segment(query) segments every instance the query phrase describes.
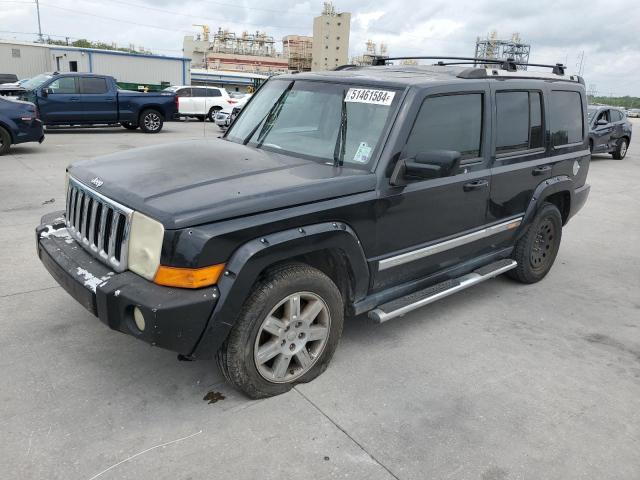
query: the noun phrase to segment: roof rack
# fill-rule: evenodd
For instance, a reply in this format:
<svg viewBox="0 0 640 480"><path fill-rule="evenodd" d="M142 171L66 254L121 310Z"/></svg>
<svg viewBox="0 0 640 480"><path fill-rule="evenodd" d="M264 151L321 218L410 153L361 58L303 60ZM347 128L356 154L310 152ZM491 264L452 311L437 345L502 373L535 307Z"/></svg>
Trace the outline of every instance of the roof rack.
<svg viewBox="0 0 640 480"><path fill-rule="evenodd" d="M377 66L386 65L388 61L401 60L439 60L436 64L441 66L466 64L481 65L497 65L503 70L511 72L516 72L518 66L530 66L547 68L551 68L554 75L564 75L566 67L561 62L554 65L544 64L538 64L522 62L518 62L511 58L505 59L493 59L473 57L437 56L421 56L389 57L377 56L373 58L372 65ZM445 63L444 60L451 60Z"/></svg>

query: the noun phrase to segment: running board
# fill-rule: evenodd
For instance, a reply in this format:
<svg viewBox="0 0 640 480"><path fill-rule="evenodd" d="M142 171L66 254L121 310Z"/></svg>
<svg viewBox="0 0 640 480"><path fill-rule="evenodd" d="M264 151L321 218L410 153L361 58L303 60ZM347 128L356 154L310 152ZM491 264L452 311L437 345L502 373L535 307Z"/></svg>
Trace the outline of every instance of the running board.
<svg viewBox="0 0 640 480"><path fill-rule="evenodd" d="M497 276L516 267L517 261L510 259L503 259L480 268L470 273L455 279L448 280L381 305L369 312L368 317L378 323L381 323L406 314L411 311L439 300L460 291Z"/></svg>

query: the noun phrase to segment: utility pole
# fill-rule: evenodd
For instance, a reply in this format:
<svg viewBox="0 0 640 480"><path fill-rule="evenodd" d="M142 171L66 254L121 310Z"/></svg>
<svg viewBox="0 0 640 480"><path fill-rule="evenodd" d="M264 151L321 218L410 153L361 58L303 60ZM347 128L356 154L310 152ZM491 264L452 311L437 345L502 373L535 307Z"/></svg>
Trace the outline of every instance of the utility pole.
<svg viewBox="0 0 640 480"><path fill-rule="evenodd" d="M42 34L41 23L40 13L39 4L39 0L35 0L37 12L38 28L38 33L39 41L40 43L44 43L44 39Z"/></svg>

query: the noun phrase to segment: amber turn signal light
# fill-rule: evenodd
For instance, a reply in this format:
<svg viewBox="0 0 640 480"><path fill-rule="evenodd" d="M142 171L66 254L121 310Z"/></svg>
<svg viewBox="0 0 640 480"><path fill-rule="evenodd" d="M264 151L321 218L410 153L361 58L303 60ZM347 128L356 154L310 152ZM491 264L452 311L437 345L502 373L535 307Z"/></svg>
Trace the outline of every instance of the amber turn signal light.
<svg viewBox="0 0 640 480"><path fill-rule="evenodd" d="M220 276L224 270L225 264L219 264L201 268L186 268L172 267L160 265L153 281L157 284L167 286L192 289L204 287L216 284Z"/></svg>

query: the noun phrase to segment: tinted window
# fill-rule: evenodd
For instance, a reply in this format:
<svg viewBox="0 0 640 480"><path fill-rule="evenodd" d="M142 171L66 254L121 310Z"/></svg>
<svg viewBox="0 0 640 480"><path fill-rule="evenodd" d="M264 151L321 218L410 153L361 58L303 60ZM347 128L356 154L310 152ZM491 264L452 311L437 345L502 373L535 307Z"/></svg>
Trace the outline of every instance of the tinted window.
<svg viewBox="0 0 640 480"><path fill-rule="evenodd" d="M191 89L189 88L182 88L184 89L179 89L176 93L177 96L180 97L191 97Z"/></svg>
<svg viewBox="0 0 640 480"><path fill-rule="evenodd" d="M419 153L437 150L451 150L460 152L463 158L471 158L480 156L482 123L482 94L461 94L426 98L423 103L417 116L405 148L405 157L412 157Z"/></svg>
<svg viewBox="0 0 640 480"><path fill-rule="evenodd" d="M191 91L192 91L191 96L194 97L206 97L207 95L207 89L203 88L192 88Z"/></svg>
<svg viewBox="0 0 640 480"><path fill-rule="evenodd" d="M610 111L611 115L611 121L613 122L617 122L622 120L623 118L623 116L621 112L617 110L612 110Z"/></svg>
<svg viewBox="0 0 640 480"><path fill-rule="evenodd" d="M220 90L216 89L209 88L208 90L207 88L208 96L213 97L218 97L222 96Z"/></svg>
<svg viewBox="0 0 640 480"><path fill-rule="evenodd" d="M513 92L497 92L496 97L497 121L496 144L496 153L506 153L543 147L541 96L539 92Z"/></svg>
<svg viewBox="0 0 640 480"><path fill-rule="evenodd" d="M53 81L48 87L53 94L72 94L77 93L75 77L63 77Z"/></svg>
<svg viewBox="0 0 640 480"><path fill-rule="evenodd" d="M550 120L550 127L553 145L556 146L583 142L583 114L580 94L578 92L564 91L554 91L551 93L550 110L549 114Z"/></svg>
<svg viewBox="0 0 640 480"><path fill-rule="evenodd" d="M88 94L103 94L108 92L108 89L106 79L102 78L83 77L79 79L80 81L80 89L81 93Z"/></svg>

